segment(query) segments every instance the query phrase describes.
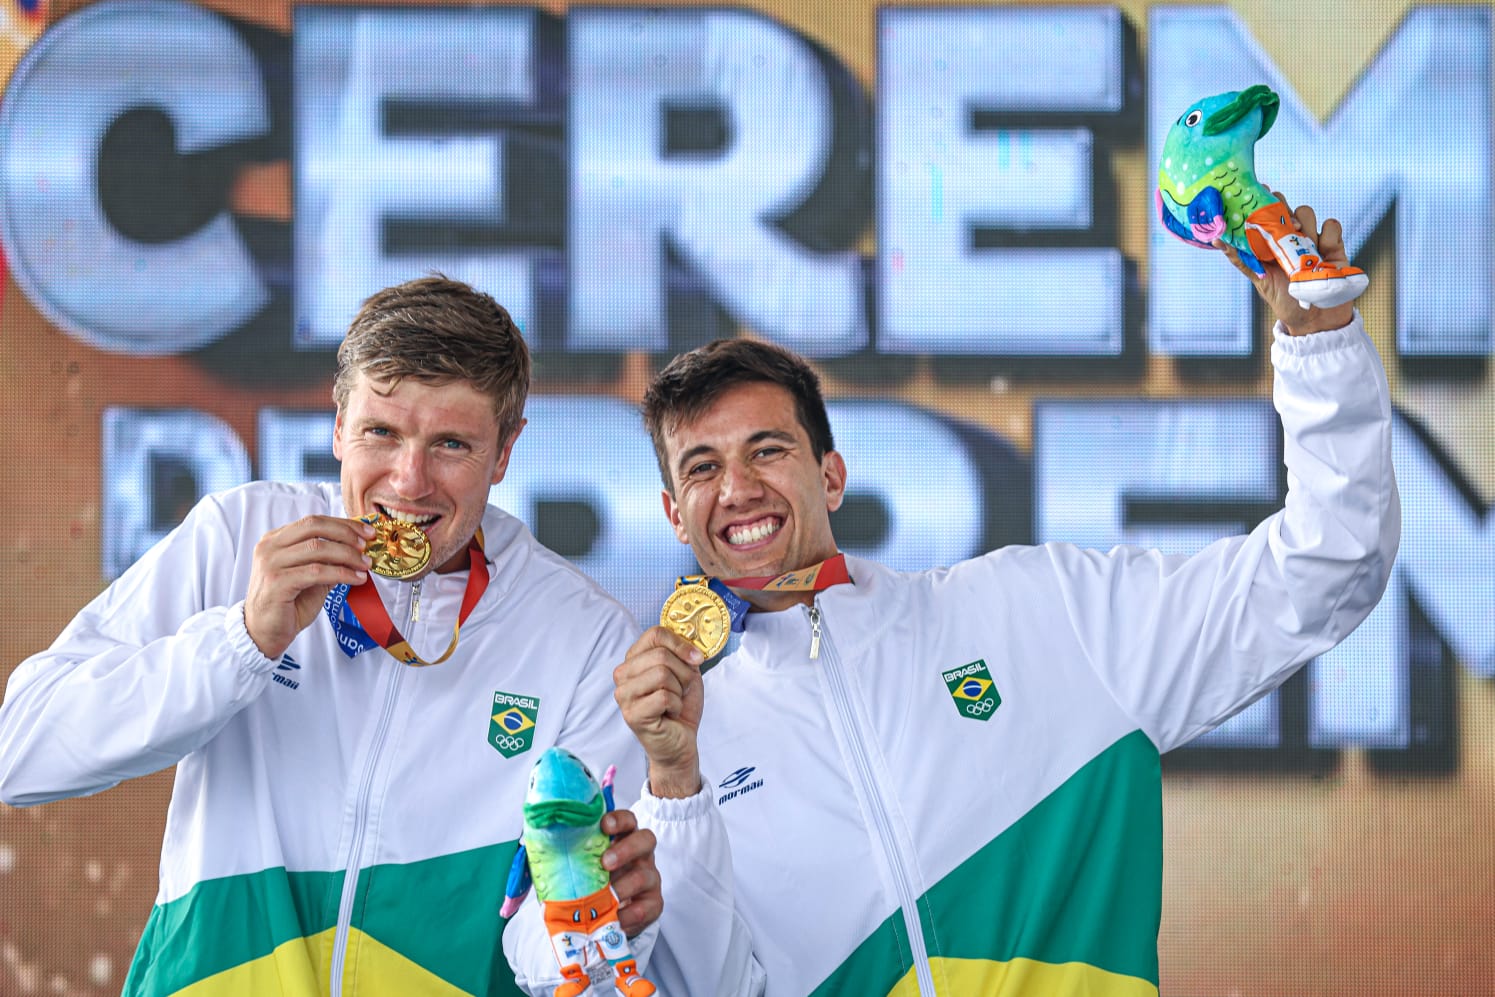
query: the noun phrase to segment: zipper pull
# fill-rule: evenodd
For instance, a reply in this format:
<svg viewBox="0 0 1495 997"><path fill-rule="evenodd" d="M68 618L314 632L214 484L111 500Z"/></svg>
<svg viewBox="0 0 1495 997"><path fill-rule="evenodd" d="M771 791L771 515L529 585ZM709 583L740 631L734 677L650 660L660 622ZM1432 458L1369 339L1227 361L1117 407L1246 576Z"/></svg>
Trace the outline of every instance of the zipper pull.
<svg viewBox="0 0 1495 997"><path fill-rule="evenodd" d="M412 590L412 601L411 614L410 618L412 622L419 622L419 611L421 587L423 583L423 579L413 583Z"/></svg>
<svg viewBox="0 0 1495 997"><path fill-rule="evenodd" d="M812 627L812 632L809 653L809 659L814 660L818 659L821 640L820 611L818 606L812 605L809 611L809 615Z"/></svg>

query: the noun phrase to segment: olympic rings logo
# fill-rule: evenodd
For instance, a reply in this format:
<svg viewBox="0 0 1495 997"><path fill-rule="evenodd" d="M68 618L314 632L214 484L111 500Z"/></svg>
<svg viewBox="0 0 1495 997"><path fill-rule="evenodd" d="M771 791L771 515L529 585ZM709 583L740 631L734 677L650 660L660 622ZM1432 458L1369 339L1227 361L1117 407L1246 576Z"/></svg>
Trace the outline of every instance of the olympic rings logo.
<svg viewBox="0 0 1495 997"><path fill-rule="evenodd" d="M528 747L528 739L506 735L497 735L492 739L492 743L501 750L505 751L518 752Z"/></svg>
<svg viewBox="0 0 1495 997"><path fill-rule="evenodd" d="M993 711L996 707L996 703L991 699L985 699L977 703L966 703L963 710L969 715L975 717L980 717Z"/></svg>

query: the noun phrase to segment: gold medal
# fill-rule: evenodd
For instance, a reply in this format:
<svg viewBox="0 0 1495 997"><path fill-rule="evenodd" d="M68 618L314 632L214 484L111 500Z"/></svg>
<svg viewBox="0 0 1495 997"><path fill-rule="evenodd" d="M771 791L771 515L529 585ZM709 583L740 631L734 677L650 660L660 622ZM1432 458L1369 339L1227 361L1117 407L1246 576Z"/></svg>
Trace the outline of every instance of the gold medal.
<svg viewBox="0 0 1495 997"><path fill-rule="evenodd" d="M383 576L396 579L408 578L422 571L430 561L431 551L429 540L423 531L414 525L379 516L366 516L362 520L374 525L376 532L365 548L365 553L372 559L371 570Z"/></svg>
<svg viewBox="0 0 1495 997"><path fill-rule="evenodd" d="M688 640L702 651L708 660L716 655L726 646L730 627L730 614L724 600L704 584L686 584L676 588L664 602L660 616L660 625Z"/></svg>

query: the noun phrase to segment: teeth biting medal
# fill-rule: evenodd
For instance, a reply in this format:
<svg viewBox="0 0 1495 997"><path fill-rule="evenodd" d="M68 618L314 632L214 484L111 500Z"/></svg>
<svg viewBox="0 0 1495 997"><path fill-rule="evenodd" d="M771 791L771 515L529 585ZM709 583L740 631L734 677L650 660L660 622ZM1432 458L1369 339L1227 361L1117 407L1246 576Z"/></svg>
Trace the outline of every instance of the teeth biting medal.
<svg viewBox="0 0 1495 997"><path fill-rule="evenodd" d="M375 527L375 535L365 547L365 553L372 559L371 570L380 575L395 579L409 578L424 569L430 560L431 548L426 534L417 526L377 514L371 514L359 518Z"/></svg>

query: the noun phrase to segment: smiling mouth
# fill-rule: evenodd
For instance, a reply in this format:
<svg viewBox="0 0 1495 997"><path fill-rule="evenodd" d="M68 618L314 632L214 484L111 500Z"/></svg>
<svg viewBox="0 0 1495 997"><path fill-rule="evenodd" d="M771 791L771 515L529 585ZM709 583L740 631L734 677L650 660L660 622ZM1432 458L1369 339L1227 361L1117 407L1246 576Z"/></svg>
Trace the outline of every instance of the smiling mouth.
<svg viewBox="0 0 1495 997"><path fill-rule="evenodd" d="M415 526L426 532L442 517L436 514L417 514L396 510L382 504L375 503L377 509L382 516L395 521Z"/></svg>
<svg viewBox="0 0 1495 997"><path fill-rule="evenodd" d="M730 546L746 546L760 542L776 534L783 527L783 520L777 517L768 517L756 522L742 526L729 527L725 532L725 538Z"/></svg>

